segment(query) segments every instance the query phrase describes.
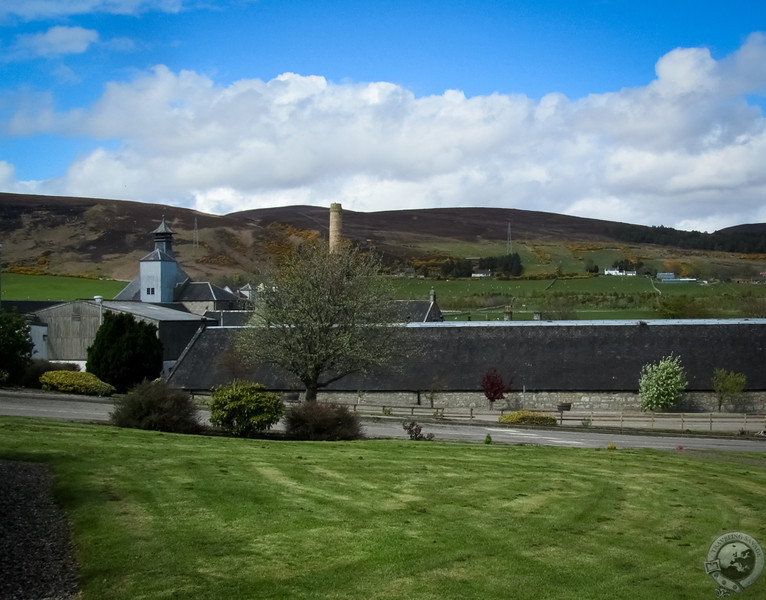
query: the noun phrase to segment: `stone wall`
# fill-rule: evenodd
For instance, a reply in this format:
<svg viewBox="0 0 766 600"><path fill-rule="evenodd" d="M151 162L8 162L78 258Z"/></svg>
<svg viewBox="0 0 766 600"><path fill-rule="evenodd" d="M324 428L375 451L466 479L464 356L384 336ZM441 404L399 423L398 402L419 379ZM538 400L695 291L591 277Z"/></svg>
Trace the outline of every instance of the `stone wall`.
<svg viewBox="0 0 766 600"><path fill-rule="evenodd" d="M559 404L570 403L572 410L587 411L618 412L622 410L640 411L640 400L637 393L583 392L516 392L506 394L506 398L495 403L493 409L555 411ZM318 396L319 401L337 403L382 406L416 406L440 408L464 408L489 409L489 402L481 392L443 392L435 394L432 402L430 392L320 392ZM703 392L687 392L675 412L718 412L718 402L714 394ZM748 392L741 395L737 402L722 406L722 411L732 413L766 413L766 392Z"/></svg>

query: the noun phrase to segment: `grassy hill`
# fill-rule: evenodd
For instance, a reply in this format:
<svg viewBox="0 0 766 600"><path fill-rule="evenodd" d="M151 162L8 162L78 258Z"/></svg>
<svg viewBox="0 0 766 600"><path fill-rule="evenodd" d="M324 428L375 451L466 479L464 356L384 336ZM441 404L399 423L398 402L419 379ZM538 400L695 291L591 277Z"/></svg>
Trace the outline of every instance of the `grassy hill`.
<svg viewBox="0 0 766 600"><path fill-rule="evenodd" d="M215 280L250 273L264 267L285 242L299 235L327 235L329 213L324 207L298 206L252 210L218 216L177 207L103 199L42 196L0 193L0 241L3 245L2 265L16 272L85 275L127 280L138 274L138 260L153 248L151 233L164 216L175 232L174 245L180 264L194 278ZM444 208L363 213L345 210L343 214L343 237L381 252L389 265L437 264L446 257L469 258L503 255L507 252L509 224L513 251L520 254L527 276L582 275L587 261L604 268L621 259L640 260L652 269L710 278L753 277L766 270L766 254L719 251L711 248L726 246L716 241L735 237L751 241L763 239L766 225L751 224L725 230L717 239L706 234L682 235L675 231L532 211L492 208ZM667 244L637 242L633 240L666 240ZM668 245L674 240L687 247Z"/></svg>

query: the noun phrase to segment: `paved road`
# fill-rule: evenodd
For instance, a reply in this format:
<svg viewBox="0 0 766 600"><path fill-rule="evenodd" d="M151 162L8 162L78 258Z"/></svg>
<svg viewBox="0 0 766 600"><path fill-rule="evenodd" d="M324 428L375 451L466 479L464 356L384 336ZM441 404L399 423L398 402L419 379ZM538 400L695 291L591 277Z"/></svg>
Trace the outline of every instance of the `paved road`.
<svg viewBox="0 0 766 600"><path fill-rule="evenodd" d="M689 450L711 450L757 452L766 452L766 439L711 438L703 437L681 436L633 435L598 431L594 429L560 430L547 430L501 427L496 425L425 423L421 423L424 434L433 433L436 440L483 442L487 434L491 435L493 443L526 444L550 446L589 448L605 448L613 443L617 448L646 448L664 450L676 450L680 447ZM400 423L364 422L368 437L407 437Z"/></svg>
<svg viewBox="0 0 766 600"><path fill-rule="evenodd" d="M432 423L421 422L423 433L433 433L436 440L473 442L481 443L489 433L494 443L521 444L589 448L604 448L612 443L619 448L648 448L664 450L676 450L679 446L691 450L709 450L766 452L766 439L716 438L681 436L631 435L598 431L594 429L577 429L545 430L502 427L494 424ZM105 399L0 389L0 414L5 415L101 422L107 421L114 405ZM402 427L403 419L392 418L386 419L365 420L363 424L367 438L408 438ZM207 420L209 414L205 411L200 411L201 420Z"/></svg>

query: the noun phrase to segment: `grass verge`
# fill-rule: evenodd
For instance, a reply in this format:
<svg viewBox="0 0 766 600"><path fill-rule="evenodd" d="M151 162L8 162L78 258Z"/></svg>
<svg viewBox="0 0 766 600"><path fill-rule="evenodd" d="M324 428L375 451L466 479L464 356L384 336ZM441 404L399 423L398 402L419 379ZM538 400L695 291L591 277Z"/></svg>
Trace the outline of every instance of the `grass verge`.
<svg viewBox="0 0 766 600"><path fill-rule="evenodd" d="M707 547L722 532L738 529L766 542L766 505L761 494L766 484L766 455L699 454L427 443L388 440L335 443L287 442L187 436L0 416L0 458L48 463L55 476L57 497L72 521L84 600L163 598L342 598L393 599L460 598L639 599L713 597L715 584L703 571Z"/></svg>

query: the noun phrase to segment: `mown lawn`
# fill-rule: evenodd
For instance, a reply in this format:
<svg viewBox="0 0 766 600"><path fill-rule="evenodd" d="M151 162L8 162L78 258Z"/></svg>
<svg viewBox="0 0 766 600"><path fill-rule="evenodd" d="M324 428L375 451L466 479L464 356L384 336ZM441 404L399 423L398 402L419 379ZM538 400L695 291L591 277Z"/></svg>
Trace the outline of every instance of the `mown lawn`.
<svg viewBox="0 0 766 600"><path fill-rule="evenodd" d="M57 477L56 494L72 521L84 600L168 598L221 599L245 598L422 599L507 598L530 599L652 599L714 597L715 583L704 573L703 562L710 543L722 532L738 529L766 542L766 454L728 455L596 450L397 441L309 443L184 436L0 416L0 458L45 462ZM760 580L749 592L760 598L766 584Z"/></svg>

